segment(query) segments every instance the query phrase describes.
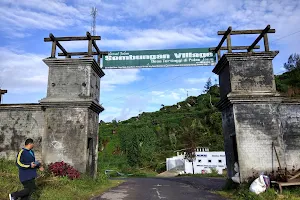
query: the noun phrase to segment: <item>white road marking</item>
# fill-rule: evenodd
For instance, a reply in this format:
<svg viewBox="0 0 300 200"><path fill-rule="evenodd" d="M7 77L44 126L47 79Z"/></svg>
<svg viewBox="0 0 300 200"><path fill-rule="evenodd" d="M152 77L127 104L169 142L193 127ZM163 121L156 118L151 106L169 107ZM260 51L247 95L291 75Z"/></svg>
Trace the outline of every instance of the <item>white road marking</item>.
<svg viewBox="0 0 300 200"><path fill-rule="evenodd" d="M155 189L158 197L160 199L165 199L167 197L160 196L160 194L157 188L153 188L151 189Z"/></svg>

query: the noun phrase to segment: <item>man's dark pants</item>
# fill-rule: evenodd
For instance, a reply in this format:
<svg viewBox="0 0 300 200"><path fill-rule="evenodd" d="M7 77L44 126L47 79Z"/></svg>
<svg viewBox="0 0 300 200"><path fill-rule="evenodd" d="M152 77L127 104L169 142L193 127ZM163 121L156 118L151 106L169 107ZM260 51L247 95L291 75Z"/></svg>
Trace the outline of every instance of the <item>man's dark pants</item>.
<svg viewBox="0 0 300 200"><path fill-rule="evenodd" d="M35 180L36 179L30 179L32 180L28 180L23 182L22 183L24 187L24 189L13 193L12 192L12 196L16 199L20 197L21 197L21 200L29 200L30 196L34 191L36 189Z"/></svg>

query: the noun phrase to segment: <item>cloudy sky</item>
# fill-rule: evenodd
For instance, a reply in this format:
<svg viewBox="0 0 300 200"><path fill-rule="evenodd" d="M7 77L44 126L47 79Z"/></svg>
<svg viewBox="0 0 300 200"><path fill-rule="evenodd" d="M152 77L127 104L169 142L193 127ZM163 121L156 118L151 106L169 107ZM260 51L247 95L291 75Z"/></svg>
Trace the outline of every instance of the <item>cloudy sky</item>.
<svg viewBox="0 0 300 200"><path fill-rule="evenodd" d="M41 60L50 56L51 43L43 43L43 38L48 36L50 32L57 36L84 36L86 31L90 31L91 19L90 13L92 5L98 8L97 25L97 35L101 35L102 39L97 45L103 50L131 50L215 47L222 37L217 35L217 31L226 29L232 25L233 30L242 29L263 29L269 24L276 29L276 34L269 34L271 50L279 50L280 53L273 62L275 74L283 73L283 64L291 53L300 53L300 0L294 0L244 0L112 0L0 0L0 7L0 71L0 87L10 91L3 98L3 103L32 103L37 102L46 95L48 67ZM213 84L218 77L212 73L213 65L203 67L189 67L175 68L104 70L106 74L101 81L101 93L100 100L106 110L100 114L100 119L107 121L114 119L123 120L143 112L155 111L159 109L161 104L171 105L186 98L187 94L195 96L201 94L206 80L211 76ZM258 35L245 36L232 36L232 45L250 45ZM86 44L81 42L74 42L70 44L63 43L67 51L86 51Z"/></svg>

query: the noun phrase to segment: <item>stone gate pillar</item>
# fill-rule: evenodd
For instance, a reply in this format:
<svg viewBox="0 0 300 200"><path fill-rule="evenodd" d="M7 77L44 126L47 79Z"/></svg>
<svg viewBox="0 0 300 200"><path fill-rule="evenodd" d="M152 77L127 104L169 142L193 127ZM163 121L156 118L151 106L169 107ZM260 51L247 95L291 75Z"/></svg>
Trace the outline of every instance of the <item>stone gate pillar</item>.
<svg viewBox="0 0 300 200"><path fill-rule="evenodd" d="M42 155L44 162L48 164L52 162L63 161L71 164L82 173L88 173L94 177L97 171L98 145L98 129L99 113L103 111L103 107L99 105L100 83L100 78L104 76L104 73L92 56L83 58L67 58L63 59L49 58L42 60L49 66L47 97L41 100L40 103L44 111L45 119L45 130L42 139Z"/></svg>
<svg viewBox="0 0 300 200"><path fill-rule="evenodd" d="M266 171L270 171L274 168L279 166L274 153L272 163L272 141L275 145L283 166L284 162L284 148L282 135L280 133L280 104L283 99L276 92L272 63L273 59L279 52L262 52L258 53L251 52L247 53L228 53L223 55L214 69L213 72L219 75L219 79L221 98L218 107L222 112L222 122L228 171L228 177L234 176L234 163L238 162L240 169L240 178L243 182L254 173Z"/></svg>

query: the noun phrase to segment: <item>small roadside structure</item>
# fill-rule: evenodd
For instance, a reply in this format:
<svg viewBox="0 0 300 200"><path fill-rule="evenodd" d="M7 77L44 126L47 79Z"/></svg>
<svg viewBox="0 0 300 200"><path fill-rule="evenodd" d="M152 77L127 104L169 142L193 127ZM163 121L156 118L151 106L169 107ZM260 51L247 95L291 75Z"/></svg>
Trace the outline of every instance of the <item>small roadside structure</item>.
<svg viewBox="0 0 300 200"><path fill-rule="evenodd" d="M186 154L185 150L181 150L177 151L177 155L173 157L169 158L166 159L166 167L167 171L170 171L175 170L180 172L181 173L193 174L193 165L194 167L194 173L197 174L211 173L213 168L215 170L220 174L223 174L223 170L227 169L226 168L226 161L225 152L223 151L214 151L210 152L208 148L200 147L198 148L197 148L195 153L196 155L195 159L194 159L193 163L188 161L189 160L185 159L185 154Z"/></svg>

